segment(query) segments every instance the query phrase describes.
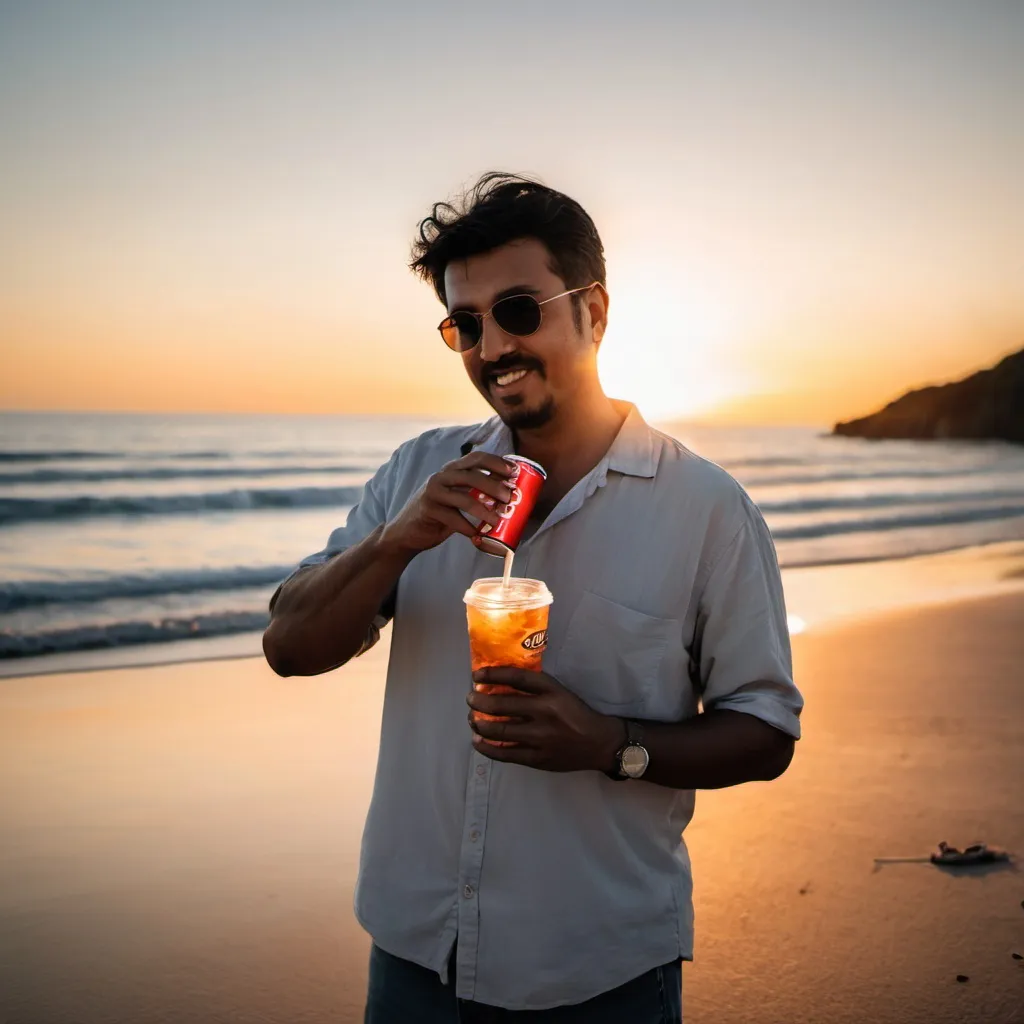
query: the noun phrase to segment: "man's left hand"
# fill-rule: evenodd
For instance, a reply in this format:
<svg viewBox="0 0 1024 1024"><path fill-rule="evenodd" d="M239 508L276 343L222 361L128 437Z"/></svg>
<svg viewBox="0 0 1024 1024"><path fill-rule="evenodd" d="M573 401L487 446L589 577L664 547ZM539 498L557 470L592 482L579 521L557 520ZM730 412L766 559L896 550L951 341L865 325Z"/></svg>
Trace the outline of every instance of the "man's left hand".
<svg viewBox="0 0 1024 1024"><path fill-rule="evenodd" d="M494 760L515 763L549 771L608 770L614 767L615 754L625 742L625 729L622 720L596 712L549 674L510 667L494 667L479 670L473 674L474 683L509 686L520 692L489 694L472 690L466 698L471 710L469 717L474 749ZM509 718L509 721L478 720L472 711ZM489 740L515 745L499 746Z"/></svg>

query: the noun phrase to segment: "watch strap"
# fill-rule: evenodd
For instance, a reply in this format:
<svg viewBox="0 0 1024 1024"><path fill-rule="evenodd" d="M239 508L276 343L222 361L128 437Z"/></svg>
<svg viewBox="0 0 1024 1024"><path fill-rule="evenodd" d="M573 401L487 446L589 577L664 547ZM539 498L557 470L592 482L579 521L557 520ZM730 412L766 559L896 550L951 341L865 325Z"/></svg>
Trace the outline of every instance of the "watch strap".
<svg viewBox="0 0 1024 1024"><path fill-rule="evenodd" d="M628 746L642 746L643 732L643 727L640 722L630 719L622 719L626 727L626 741L616 754L616 768L612 770L607 770L603 773L611 779L618 782L626 781L629 777L622 769L621 764L622 754Z"/></svg>
<svg viewBox="0 0 1024 1024"><path fill-rule="evenodd" d="M643 746L643 724L638 721L630 719L626 719L627 738L625 746Z"/></svg>
<svg viewBox="0 0 1024 1024"><path fill-rule="evenodd" d="M615 768L602 771L607 777L613 781L619 782L626 781L627 777L621 770L621 753L625 746L629 744L629 721L624 719L619 719L626 727L626 739L624 744L618 748L615 754Z"/></svg>

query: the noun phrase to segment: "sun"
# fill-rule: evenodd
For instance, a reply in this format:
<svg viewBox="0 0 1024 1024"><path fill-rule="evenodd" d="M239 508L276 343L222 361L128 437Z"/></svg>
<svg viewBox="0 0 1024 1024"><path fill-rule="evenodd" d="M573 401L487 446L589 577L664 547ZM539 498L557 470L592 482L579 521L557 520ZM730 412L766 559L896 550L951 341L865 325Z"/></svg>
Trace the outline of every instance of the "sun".
<svg viewBox="0 0 1024 1024"><path fill-rule="evenodd" d="M751 391L752 382L734 353L729 353L727 324L710 304L680 295L678 283L672 290L662 290L648 280L643 287L617 286L612 298L608 331L600 347L599 367L602 384L609 397L633 401L650 422L692 417Z"/></svg>

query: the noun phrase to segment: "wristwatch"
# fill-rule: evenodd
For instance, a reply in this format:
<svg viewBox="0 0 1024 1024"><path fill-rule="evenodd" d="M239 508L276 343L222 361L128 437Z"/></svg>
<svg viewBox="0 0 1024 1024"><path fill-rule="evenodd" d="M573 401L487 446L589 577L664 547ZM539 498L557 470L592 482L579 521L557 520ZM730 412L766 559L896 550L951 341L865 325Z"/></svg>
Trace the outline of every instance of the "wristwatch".
<svg viewBox="0 0 1024 1024"><path fill-rule="evenodd" d="M650 760L649 753L642 743L643 733L643 728L640 722L627 719L625 723L627 732L626 742L616 754L617 770L605 772L609 777L616 781L624 781L628 779L639 779L646 771Z"/></svg>

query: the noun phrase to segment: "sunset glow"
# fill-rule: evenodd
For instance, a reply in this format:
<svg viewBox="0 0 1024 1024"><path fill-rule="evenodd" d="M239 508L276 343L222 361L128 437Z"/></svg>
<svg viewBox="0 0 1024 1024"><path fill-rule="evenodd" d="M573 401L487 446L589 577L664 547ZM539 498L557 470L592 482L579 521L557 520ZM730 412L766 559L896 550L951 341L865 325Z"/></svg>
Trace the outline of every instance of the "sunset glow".
<svg viewBox="0 0 1024 1024"><path fill-rule="evenodd" d="M0 251L1 408L423 414L476 418L488 411L435 334L441 306L405 268L416 223L432 206L492 166L534 175L578 198L596 220L606 247L612 316L600 360L607 392L636 401L648 416L821 423L862 413L912 387L965 374L1024 344L1024 210L1018 187L1024 159L1024 9L1016 5L798 6L784 19L776 5L752 6L747 15L687 4L595 13L587 19L528 2L514 21L480 10L471 22L443 4L394 20L384 11L220 4L183 13L153 5L8 6L0 16L0 113L5 163ZM513 89L478 42L498 31L519 60ZM454 78L423 61L424 43L440 32L461 63Z"/></svg>

